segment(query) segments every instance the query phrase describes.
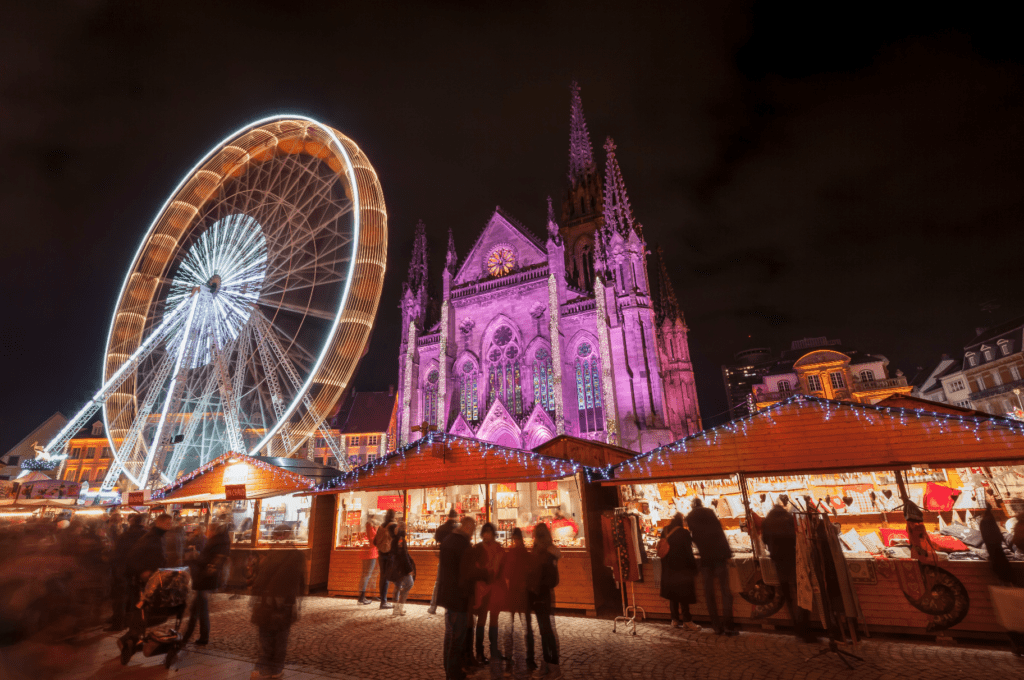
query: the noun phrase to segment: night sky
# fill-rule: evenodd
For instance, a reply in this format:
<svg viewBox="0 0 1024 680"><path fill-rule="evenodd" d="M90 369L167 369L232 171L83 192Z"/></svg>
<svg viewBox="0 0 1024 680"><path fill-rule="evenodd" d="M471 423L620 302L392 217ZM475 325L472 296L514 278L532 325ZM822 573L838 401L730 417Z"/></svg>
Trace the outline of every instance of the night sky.
<svg viewBox="0 0 1024 680"><path fill-rule="evenodd" d="M156 211L187 170L226 134L257 118L280 112L304 113L340 130L360 144L379 173L389 212L389 269L371 347L355 379L359 389L387 389L397 378L398 295L406 270L416 219L426 221L437 281L448 227L454 228L459 254L466 254L496 204L542 235L546 198L565 190L570 82L578 79L595 150L613 135L632 203L650 244L663 246L688 323L704 420L716 424L726 406L719 366L746 346L787 348L792 339L827 334L861 350L885 355L908 375L968 342L976 326L992 325L1024 313L1018 292L1024 239L1024 55L1015 20L986 8L898 10L894 3L819 3L797 10L792 3L681 3L662 11L637 3L515 3L509 12L492 3L416 3L196 2L146 3L79 0L59 3L6 3L0 29L0 186L3 398L0 410L0 451L5 451L55 410L72 415L98 386L106 331L127 266Z"/></svg>

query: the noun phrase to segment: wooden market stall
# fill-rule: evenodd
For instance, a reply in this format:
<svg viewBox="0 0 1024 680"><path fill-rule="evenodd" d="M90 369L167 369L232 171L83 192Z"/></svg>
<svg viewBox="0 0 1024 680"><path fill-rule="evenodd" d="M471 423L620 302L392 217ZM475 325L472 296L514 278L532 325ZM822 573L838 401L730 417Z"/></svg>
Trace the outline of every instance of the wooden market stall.
<svg viewBox="0 0 1024 680"><path fill-rule="evenodd" d="M314 591L326 587L334 516L334 498L330 496L310 497L309 492L341 474L340 470L304 459L241 456L228 453L153 493L150 502L166 505L178 504L186 506L207 502L212 515L230 521L233 526L229 588L245 588L247 572L270 550L300 550L305 556L307 567L307 590ZM282 532L286 526L291 532Z"/></svg>
<svg viewBox="0 0 1024 680"><path fill-rule="evenodd" d="M667 602L658 597L660 567L654 554L658 533L676 511L687 513L694 498L715 509L733 547L734 616L740 622L771 623L789 621L785 606L767 616L737 594L756 571L751 538L746 532L745 491L752 511L763 518L776 502L804 509L808 503L840 528L846 562L867 631L930 633L965 636L1003 636L989 598L988 586L996 584L989 565L962 543L939 535L940 526L975 525L989 500L999 521L1020 510L1015 500L1024 488L1024 423L970 412L929 412L926 404L870 406L799 396L744 418L620 463L605 484L618 487L620 504L639 516L647 534L644 538L650 560L642 565L643 582L635 584L636 601L649 615L668 616ZM922 568L903 545L907 525L901 508L901 490L923 511L923 520L936 553L937 567L950 587L945 604L926 603L916 588ZM701 584L693 614L707 616ZM1024 577L1024 562L1012 564Z"/></svg>
<svg viewBox="0 0 1024 680"><path fill-rule="evenodd" d="M503 448L487 442L448 435L433 434L387 457L355 469L332 482L330 490L321 494L336 498L337 518L328 589L331 595L358 596L362 561L368 549L365 527L369 518L378 520L389 507L406 519L410 549L417 568L417 578L409 597L413 600L429 601L437 575L438 551L432 536L452 508L460 515L473 515L481 526L486 520L496 524L499 541L508 542L513 527L521 527L530 544L532 527L539 521L550 522L556 543L561 547L560 583L555 595L557 607L583 610L593 616L606 592L599 578L611 579L601 572L595 582L595 556L600 564L600 513L609 492L594 482L597 471L565 455L581 440L560 437L533 451ZM605 466L625 459L630 453L616 450L603 452ZM376 590L376 576L370 590Z"/></svg>

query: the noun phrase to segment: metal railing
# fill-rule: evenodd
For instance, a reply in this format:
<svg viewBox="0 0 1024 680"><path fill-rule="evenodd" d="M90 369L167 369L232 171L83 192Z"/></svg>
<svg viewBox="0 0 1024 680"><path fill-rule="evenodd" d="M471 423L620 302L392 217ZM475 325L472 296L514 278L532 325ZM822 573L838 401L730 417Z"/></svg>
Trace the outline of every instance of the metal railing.
<svg viewBox="0 0 1024 680"><path fill-rule="evenodd" d="M896 387L904 387L908 385L906 376L898 376L898 377L879 380L859 381L854 381L852 388L855 391L863 391L885 389Z"/></svg>
<svg viewBox="0 0 1024 680"><path fill-rule="evenodd" d="M969 397L970 400L982 399L1012 391L1014 389L1024 388L1024 379L1021 379L989 388L976 392L972 392Z"/></svg>

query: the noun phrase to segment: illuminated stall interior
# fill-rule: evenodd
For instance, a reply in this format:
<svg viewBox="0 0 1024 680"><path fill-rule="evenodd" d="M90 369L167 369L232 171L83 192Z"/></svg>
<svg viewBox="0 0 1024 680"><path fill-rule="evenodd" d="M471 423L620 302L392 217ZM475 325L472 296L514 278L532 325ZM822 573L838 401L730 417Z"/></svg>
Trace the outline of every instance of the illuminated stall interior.
<svg viewBox="0 0 1024 680"><path fill-rule="evenodd" d="M606 485L617 486L621 504L640 516L648 558L654 562L658 535L676 511L687 515L697 497L718 515L733 550L734 561L753 557L754 547L747 529L744 490L753 513L762 518L778 503L793 511L815 510L826 513L840 531L840 544L855 572L871 575L872 583L857 588L870 623L901 629L926 629L926 616L915 609L893 614L904 603L899 586L884 582L877 574L890 574L879 562L911 559L900 481L912 502L920 508L929 539L941 564L968 585L972 610L956 628L984 632L993 626L987 588L992 578L978 548L953 536L977 527L988 502L999 523L1024 509L1024 423L935 405L915 403L911 409L891 403L872 406L798 396L721 427L654 450L617 465ZM638 595L649 612L664 608L654 593L638 586Z"/></svg>
<svg viewBox="0 0 1024 680"><path fill-rule="evenodd" d="M436 433L386 458L356 469L328 484L329 490L316 492L337 497L335 548L331 558L331 575L328 589L331 594L355 595L360 568L368 547L366 525L371 518L378 526L389 508L404 522L419 576L410 597L430 599L438 560L434 534L453 508L458 517L473 516L477 521L477 537L484 521L496 525L499 540L507 544L515 527L521 528L527 545L532 545L533 526L542 521L550 525L555 543L563 549L563 579L559 606L595 611L592 553L600 547L593 543L593 526L599 526L602 489L594 482L601 472L574 460L545 453L565 454L564 442L532 451L503 448L487 442ZM629 453L612 448L612 457L605 462L622 461Z"/></svg>

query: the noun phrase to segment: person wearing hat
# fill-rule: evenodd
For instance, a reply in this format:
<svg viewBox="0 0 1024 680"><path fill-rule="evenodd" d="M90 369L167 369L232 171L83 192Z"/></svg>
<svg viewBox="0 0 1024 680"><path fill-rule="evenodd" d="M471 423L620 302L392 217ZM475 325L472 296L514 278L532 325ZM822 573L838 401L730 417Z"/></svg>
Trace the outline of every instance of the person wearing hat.
<svg viewBox="0 0 1024 680"><path fill-rule="evenodd" d="M439 526L435 533L434 539L437 546L441 545L446 537L450 535L458 526L458 515L453 507L448 514L448 520ZM441 580L440 570L439 568L435 583L432 596L428 610L429 614L436 615L438 591L439 584Z"/></svg>

